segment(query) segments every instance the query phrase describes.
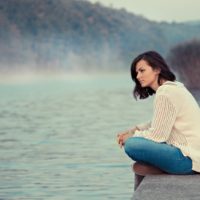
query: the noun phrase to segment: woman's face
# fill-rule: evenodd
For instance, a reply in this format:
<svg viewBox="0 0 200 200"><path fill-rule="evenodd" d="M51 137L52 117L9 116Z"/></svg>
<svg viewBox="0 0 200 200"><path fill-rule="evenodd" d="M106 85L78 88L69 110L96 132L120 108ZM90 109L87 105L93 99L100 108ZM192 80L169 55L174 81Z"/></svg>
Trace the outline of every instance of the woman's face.
<svg viewBox="0 0 200 200"><path fill-rule="evenodd" d="M145 60L140 60L136 65L136 72L137 76L136 77L139 82L141 85L141 87L149 87L156 91L156 90L159 86L158 81L158 77L160 72L161 71L157 69L153 69Z"/></svg>

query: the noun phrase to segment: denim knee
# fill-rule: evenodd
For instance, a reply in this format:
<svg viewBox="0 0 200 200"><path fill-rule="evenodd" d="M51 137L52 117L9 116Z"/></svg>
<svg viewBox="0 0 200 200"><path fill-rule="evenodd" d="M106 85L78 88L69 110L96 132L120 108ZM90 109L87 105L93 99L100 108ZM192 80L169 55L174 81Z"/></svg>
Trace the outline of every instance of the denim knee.
<svg viewBox="0 0 200 200"><path fill-rule="evenodd" d="M185 157L180 150L176 147L169 145L165 143L158 143L148 139L140 137L132 137L127 139L124 145L124 149L126 153L132 160L152 165L157 167L161 169L166 172L173 174L189 174L193 173L192 168L192 160L188 158L190 157Z"/></svg>
<svg viewBox="0 0 200 200"><path fill-rule="evenodd" d="M137 137L130 137L132 138L128 138L125 143L124 145L124 149L127 155L131 157L133 156L133 153L139 151L137 150L141 150L142 146L144 149L144 145L142 141L143 141L143 138Z"/></svg>

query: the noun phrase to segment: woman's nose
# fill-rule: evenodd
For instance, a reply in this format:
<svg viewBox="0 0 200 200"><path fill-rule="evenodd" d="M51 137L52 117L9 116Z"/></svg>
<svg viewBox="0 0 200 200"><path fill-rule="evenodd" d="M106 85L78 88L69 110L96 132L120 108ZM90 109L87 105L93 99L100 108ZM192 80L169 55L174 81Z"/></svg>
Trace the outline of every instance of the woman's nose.
<svg viewBox="0 0 200 200"><path fill-rule="evenodd" d="M137 74L136 78L139 79L140 75L140 73L137 73Z"/></svg>

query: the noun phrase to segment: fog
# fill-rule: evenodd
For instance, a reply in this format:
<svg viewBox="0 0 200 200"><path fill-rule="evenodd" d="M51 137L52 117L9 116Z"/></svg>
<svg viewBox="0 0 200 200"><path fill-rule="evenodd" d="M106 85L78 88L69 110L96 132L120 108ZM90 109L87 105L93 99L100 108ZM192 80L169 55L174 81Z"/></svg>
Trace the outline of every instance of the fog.
<svg viewBox="0 0 200 200"><path fill-rule="evenodd" d="M94 49L94 47L88 47L84 49L82 45L78 50L77 45L72 45L70 46L63 41L56 40L37 42L30 39L24 39L22 44L19 44L17 40L10 41L10 48L6 48L6 44L0 48L0 73L1 77L6 76L20 76L25 75L29 76L36 75L43 75L45 74L51 76L57 74L80 73L93 73L96 71L118 71L125 70L129 68L122 59L119 50L115 49L111 49L108 45L104 44L99 45L98 49Z"/></svg>

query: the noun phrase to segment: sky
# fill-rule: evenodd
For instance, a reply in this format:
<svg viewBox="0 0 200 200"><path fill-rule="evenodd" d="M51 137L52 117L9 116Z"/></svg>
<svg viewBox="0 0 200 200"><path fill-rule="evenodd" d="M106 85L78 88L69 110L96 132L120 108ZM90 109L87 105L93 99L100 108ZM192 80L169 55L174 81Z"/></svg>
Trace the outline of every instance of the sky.
<svg viewBox="0 0 200 200"><path fill-rule="evenodd" d="M177 22L194 21L199 20L200 22L200 0L87 0L93 3L98 2L102 4L103 5L115 8L124 8L128 11L135 13L133 14L141 15L151 20L158 21Z"/></svg>

